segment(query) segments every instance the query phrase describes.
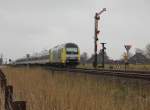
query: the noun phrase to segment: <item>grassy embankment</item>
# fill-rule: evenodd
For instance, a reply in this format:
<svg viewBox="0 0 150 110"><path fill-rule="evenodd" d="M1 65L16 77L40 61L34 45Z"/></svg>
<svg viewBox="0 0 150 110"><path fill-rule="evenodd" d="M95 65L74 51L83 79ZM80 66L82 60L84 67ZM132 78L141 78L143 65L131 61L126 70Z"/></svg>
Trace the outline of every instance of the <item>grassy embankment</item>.
<svg viewBox="0 0 150 110"><path fill-rule="evenodd" d="M73 73L57 72L53 72L45 70L38 68L26 69L28 68L4 68L3 70L7 77L9 84L12 84L14 88L15 100L23 100L27 101L27 110L149 110L150 100L150 82L146 81L137 80L120 78L101 76L86 75Z"/></svg>

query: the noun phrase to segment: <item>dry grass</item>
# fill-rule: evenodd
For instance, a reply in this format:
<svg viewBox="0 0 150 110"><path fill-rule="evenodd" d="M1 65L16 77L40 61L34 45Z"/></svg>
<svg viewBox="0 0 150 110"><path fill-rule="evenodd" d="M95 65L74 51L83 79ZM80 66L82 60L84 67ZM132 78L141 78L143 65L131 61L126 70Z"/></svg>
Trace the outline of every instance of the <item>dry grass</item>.
<svg viewBox="0 0 150 110"><path fill-rule="evenodd" d="M24 68L12 68L8 67L3 69L3 70L7 77L9 84L12 84L14 88L15 100L27 100L27 110L149 110L150 100L150 82L130 79L101 76L96 76L79 74L73 73L57 72L53 72L39 68L30 68L32 69Z"/></svg>
<svg viewBox="0 0 150 110"><path fill-rule="evenodd" d="M0 87L0 110L4 110L4 92Z"/></svg>

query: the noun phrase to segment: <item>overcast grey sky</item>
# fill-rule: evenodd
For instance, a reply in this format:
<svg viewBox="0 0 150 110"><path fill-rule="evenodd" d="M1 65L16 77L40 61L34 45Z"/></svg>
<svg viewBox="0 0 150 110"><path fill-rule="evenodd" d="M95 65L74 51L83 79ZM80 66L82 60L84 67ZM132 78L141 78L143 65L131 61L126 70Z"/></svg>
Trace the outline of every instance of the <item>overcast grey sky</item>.
<svg viewBox="0 0 150 110"><path fill-rule="evenodd" d="M108 55L112 58L120 58L122 54L125 50L124 48L124 44L131 44L132 46L131 50L133 53L135 48L144 48L146 44L150 43L149 37L150 37L150 0L0 0L0 53L3 53L5 57L15 59L23 56L27 53L39 52L44 49L50 49L56 45L61 44L65 42L74 42L78 44L82 52L88 52L90 56L93 52L94 32L94 16L95 12L99 11L104 7L108 10L101 16L101 20L99 23L101 32L99 36L99 42L107 42L107 49Z"/></svg>

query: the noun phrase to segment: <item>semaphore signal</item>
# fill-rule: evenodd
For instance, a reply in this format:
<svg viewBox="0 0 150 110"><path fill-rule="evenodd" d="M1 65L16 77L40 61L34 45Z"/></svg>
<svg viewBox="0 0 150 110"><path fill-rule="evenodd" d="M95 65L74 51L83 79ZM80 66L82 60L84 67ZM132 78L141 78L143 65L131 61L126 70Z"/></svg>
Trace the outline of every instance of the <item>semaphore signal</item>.
<svg viewBox="0 0 150 110"><path fill-rule="evenodd" d="M95 32L94 45L94 60L93 65L96 69L97 65L97 47L98 35L100 32L100 30L98 30L98 22L100 19L100 15L107 10L105 9L107 8L103 8L99 13L96 13L94 18L95 20Z"/></svg>

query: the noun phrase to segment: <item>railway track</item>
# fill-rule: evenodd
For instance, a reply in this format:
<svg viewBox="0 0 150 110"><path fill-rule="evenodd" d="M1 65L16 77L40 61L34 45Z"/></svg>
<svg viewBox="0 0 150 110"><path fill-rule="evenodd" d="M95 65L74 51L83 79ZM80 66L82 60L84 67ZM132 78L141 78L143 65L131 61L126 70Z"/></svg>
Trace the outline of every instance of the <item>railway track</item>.
<svg viewBox="0 0 150 110"><path fill-rule="evenodd" d="M130 78L139 79L150 80L150 71L131 71L115 70L99 69L93 69L77 68L59 68L49 67L47 68L53 71L62 71L73 72L86 74L97 75L103 75L112 76L123 77Z"/></svg>

